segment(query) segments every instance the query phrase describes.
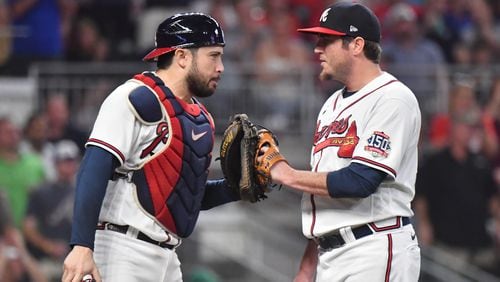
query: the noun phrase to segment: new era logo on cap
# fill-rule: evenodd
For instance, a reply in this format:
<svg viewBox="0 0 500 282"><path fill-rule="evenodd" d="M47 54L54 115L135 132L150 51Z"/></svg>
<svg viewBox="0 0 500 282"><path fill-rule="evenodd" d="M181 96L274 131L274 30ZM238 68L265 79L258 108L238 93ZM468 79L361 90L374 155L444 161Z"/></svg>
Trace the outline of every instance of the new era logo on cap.
<svg viewBox="0 0 500 282"><path fill-rule="evenodd" d="M339 2L325 9L319 19L319 26L308 28L298 29L299 32L344 36L361 37L368 41L380 42L380 24L373 12L363 5L358 3Z"/></svg>

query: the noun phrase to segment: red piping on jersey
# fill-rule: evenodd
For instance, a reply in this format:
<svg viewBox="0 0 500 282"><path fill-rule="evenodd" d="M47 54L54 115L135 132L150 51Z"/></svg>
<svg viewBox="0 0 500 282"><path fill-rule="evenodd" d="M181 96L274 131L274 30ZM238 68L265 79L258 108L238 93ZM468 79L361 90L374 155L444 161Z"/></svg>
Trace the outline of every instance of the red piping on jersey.
<svg viewBox="0 0 500 282"><path fill-rule="evenodd" d="M401 218L402 217L398 216L396 218L396 223L393 225L381 227L377 227L373 222L368 224L371 226L370 227L376 232L378 232L390 230L397 229L401 227Z"/></svg>
<svg viewBox="0 0 500 282"><path fill-rule="evenodd" d="M392 266L393 250L392 252L393 245L392 234L387 234L388 240L388 258L387 262L385 278L385 282L389 282L390 280L391 264ZM399 220L398 221L399 223Z"/></svg>
<svg viewBox="0 0 500 282"><path fill-rule="evenodd" d="M334 102L333 109L331 110L335 110L336 109L338 100L341 94L337 96Z"/></svg>
<svg viewBox="0 0 500 282"><path fill-rule="evenodd" d="M336 120L344 111L358 102L362 99L378 90L381 88L386 86L394 82L396 82L399 80L392 80L388 82L369 92L364 95L353 102L345 108L339 113L335 119Z"/></svg>
<svg viewBox="0 0 500 282"><path fill-rule="evenodd" d="M315 237L314 233L314 229L316 220L316 214L315 205L314 196L315 195L311 194L310 201L311 201L312 213L312 221L310 229L310 232L311 236ZM317 163L314 169L315 172L317 172L317 169L320 161L322 157L322 152L321 150L321 154Z"/></svg>
<svg viewBox="0 0 500 282"><path fill-rule="evenodd" d="M382 168L390 172L396 177L397 175L396 171L392 168L388 166L374 161L363 157L361 157L356 156L351 159L356 160L358 160L374 165Z"/></svg>
<svg viewBox="0 0 500 282"><path fill-rule="evenodd" d="M91 142L103 145L104 146L111 150L116 154L118 155L122 162L123 163L125 162L125 158L124 156L117 148L110 144L106 142L102 141L98 139L93 138L89 138L87 142Z"/></svg>
<svg viewBox="0 0 500 282"><path fill-rule="evenodd" d="M310 229L310 232L311 236L315 237L314 233L314 229L316 220L316 215L315 206L314 195L312 194L311 193L310 198L312 209L312 221Z"/></svg>

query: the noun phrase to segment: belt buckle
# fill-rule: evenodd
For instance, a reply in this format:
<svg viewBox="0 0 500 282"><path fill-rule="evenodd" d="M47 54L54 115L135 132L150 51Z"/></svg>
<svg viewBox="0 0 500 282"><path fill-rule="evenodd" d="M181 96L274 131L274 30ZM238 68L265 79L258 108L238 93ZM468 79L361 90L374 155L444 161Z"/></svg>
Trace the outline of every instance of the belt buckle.
<svg viewBox="0 0 500 282"><path fill-rule="evenodd" d="M113 224L108 223L110 222L106 222L104 223L103 224L103 229L105 230L109 230L113 231Z"/></svg>
<svg viewBox="0 0 500 282"><path fill-rule="evenodd" d="M107 222L105 223L104 224L104 228L105 230L109 230L117 232L122 233L120 229L115 226L114 224Z"/></svg>

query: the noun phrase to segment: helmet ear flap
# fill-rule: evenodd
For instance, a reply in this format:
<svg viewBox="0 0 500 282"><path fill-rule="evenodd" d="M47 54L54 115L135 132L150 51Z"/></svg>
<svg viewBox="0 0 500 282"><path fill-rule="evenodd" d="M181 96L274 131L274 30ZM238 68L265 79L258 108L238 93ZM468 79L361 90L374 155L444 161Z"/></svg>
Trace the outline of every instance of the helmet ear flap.
<svg viewBox="0 0 500 282"><path fill-rule="evenodd" d="M209 16L202 13L181 13L168 18L158 26L155 37L155 49L153 50L142 59L145 61L154 61L159 56L179 48L196 48L206 46L225 46L224 34L220 26L216 20Z"/></svg>

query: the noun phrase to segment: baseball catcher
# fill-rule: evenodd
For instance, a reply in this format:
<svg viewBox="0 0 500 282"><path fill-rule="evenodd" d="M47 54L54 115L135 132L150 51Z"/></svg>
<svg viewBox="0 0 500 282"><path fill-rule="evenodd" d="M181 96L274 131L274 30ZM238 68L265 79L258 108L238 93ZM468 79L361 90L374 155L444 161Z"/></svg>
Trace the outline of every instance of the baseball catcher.
<svg viewBox="0 0 500 282"><path fill-rule="evenodd" d="M271 191L272 180L270 173L271 166L279 161L286 161L279 151L277 139L270 130L252 123L246 114L237 114L232 119L223 136L220 149L220 159L222 172L228 183L235 193L239 194L242 200L248 201L253 203L268 197L264 194ZM265 146L268 150L260 150ZM258 156L262 161L257 161Z"/></svg>

